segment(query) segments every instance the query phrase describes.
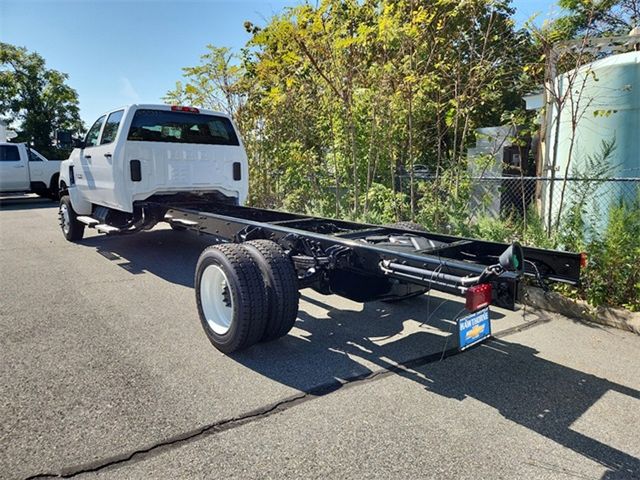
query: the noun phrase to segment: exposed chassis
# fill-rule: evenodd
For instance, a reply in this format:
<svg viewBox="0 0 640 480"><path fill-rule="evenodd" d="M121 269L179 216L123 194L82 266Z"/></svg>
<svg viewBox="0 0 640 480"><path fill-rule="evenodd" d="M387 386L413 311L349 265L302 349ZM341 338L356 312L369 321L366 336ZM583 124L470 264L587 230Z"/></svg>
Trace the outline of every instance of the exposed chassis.
<svg viewBox="0 0 640 480"><path fill-rule="evenodd" d="M506 244L390 227L322 218L255 208L242 207L204 199L166 197L151 199L138 205L142 208L154 212L155 217L200 233L210 235L221 241L239 243L256 239L266 239L274 241L284 248L293 261L298 275L299 288L311 287L323 293L333 293L358 301L399 298L423 292L427 287L463 296L471 286L481 283L492 283L493 304L512 309L518 299L521 274L510 271L488 272L487 267L497 265L499 256L511 245ZM581 258L579 254L524 247L523 251L525 262L523 275L536 276L539 281L551 281L578 284Z"/></svg>

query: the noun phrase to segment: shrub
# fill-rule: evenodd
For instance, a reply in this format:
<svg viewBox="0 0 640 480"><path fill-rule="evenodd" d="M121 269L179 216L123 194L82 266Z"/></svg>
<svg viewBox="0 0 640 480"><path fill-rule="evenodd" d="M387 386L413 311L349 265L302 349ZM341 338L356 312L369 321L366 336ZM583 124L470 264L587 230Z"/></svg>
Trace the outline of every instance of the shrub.
<svg viewBox="0 0 640 480"><path fill-rule="evenodd" d="M623 306L633 311L640 311L640 197L630 205L623 203L610 209L607 228L604 235L600 238L592 240L587 246L589 257L588 265L583 274L583 285L581 290L585 298L593 305L606 305Z"/></svg>

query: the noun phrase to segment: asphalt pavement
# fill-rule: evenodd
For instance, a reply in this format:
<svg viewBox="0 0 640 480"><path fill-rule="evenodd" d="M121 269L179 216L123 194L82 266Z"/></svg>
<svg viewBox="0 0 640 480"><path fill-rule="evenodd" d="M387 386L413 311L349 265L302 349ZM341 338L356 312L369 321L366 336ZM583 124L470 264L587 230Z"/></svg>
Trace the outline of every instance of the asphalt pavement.
<svg viewBox="0 0 640 480"><path fill-rule="evenodd" d="M492 310L492 326L497 338L461 354L446 356L452 345L453 318L463 309L459 299L436 293L396 304L359 303L303 290L297 325L288 337L227 357L213 348L202 332L195 307L193 276L197 256L210 242L189 232L175 232L164 226L133 236L109 237L91 232L78 245L66 242L58 228L56 205L43 199L0 199L0 478L63 476L122 478L578 478L615 479L640 478L640 338L630 333L589 325L544 312Z"/></svg>

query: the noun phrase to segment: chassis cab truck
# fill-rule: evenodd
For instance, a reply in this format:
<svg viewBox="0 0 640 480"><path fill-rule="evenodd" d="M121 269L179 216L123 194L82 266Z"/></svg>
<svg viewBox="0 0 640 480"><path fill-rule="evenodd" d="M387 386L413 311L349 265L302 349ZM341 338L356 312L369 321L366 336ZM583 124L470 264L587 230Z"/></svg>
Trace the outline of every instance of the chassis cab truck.
<svg viewBox="0 0 640 480"><path fill-rule="evenodd" d="M520 293L519 282L528 275L542 284L553 282L578 283L582 258L579 254L522 247L517 243L505 244L431 233L411 222L382 226L242 206L248 193L248 163L242 141L231 119L225 114L188 107L156 105L133 105L108 112L91 125L84 142L61 167L59 221L66 240L79 242L87 226L107 235L127 235L150 229L159 222L166 222L175 230L190 230L210 236L217 244L203 250L195 270L195 293L197 310L206 336L216 348L227 353L247 348L256 343L273 340L286 335L294 325L298 309L299 289L311 288L324 294L337 294L359 302L378 300L396 301L423 294L430 289L445 291L463 298L464 314L455 319L457 346L461 351L490 337L489 309L492 304L514 309Z"/></svg>
<svg viewBox="0 0 640 480"><path fill-rule="evenodd" d="M58 199L58 181L61 161L55 160L49 160L33 149L22 143L16 143L0 142L0 193L27 192L35 193L40 196L54 199Z"/></svg>
<svg viewBox="0 0 640 480"><path fill-rule="evenodd" d="M244 203L248 194L247 158L240 139L229 117L225 114L198 110L190 107L172 107L161 105L132 105L106 113L94 122L79 148L74 149L68 160L62 162L60 173L60 188L64 196L61 210L64 227L63 231L68 240L82 239L85 224L105 233L131 232L150 228L161 220L137 203L152 197L169 196L186 192L197 196L207 194L220 197L221 201L240 205Z"/></svg>

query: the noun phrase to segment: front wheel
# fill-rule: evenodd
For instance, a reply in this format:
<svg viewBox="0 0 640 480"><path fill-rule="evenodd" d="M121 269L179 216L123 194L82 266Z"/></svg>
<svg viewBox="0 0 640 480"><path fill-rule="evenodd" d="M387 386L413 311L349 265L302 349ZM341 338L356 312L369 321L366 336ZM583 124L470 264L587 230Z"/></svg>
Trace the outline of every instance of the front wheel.
<svg viewBox="0 0 640 480"><path fill-rule="evenodd" d="M70 198L68 195L63 195L60 200L59 213L59 221L64 237L69 241L76 241L82 239L84 234L85 224L77 220L77 215L72 206Z"/></svg>

